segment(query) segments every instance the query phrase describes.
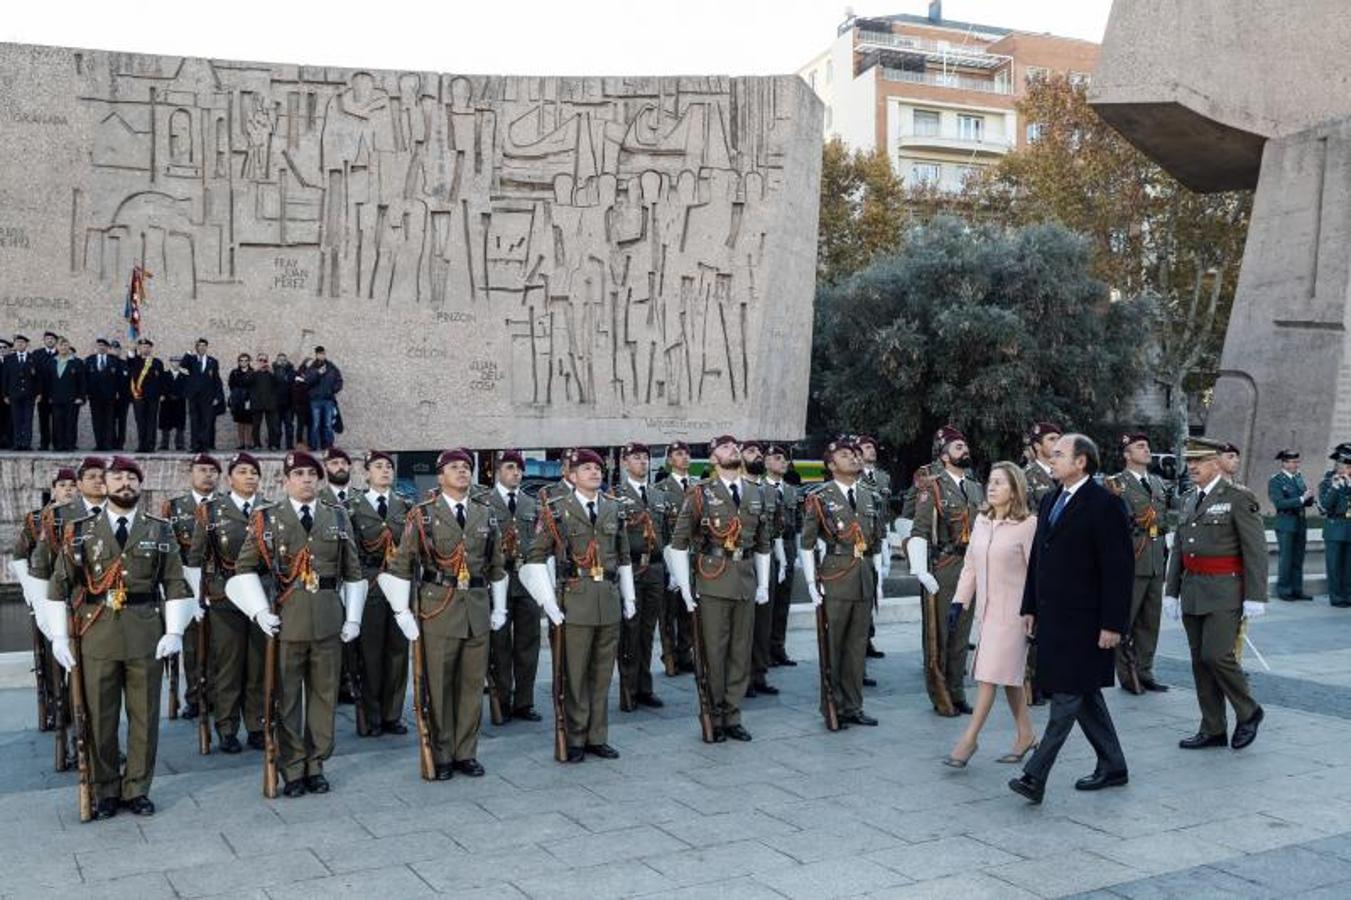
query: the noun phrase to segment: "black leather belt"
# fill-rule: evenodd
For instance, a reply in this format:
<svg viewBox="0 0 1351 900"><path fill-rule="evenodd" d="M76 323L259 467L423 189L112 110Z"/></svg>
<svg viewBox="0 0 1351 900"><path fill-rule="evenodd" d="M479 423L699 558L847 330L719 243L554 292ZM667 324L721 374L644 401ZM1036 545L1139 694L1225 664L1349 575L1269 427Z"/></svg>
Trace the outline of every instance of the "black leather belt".
<svg viewBox="0 0 1351 900"><path fill-rule="evenodd" d="M571 579L593 580L589 570L580 570L573 564L563 565L561 572L561 577ZM604 581L617 582L618 575L617 571L605 571L602 576Z"/></svg>
<svg viewBox="0 0 1351 900"><path fill-rule="evenodd" d="M964 557L967 549L966 545L946 544L939 546L938 551L939 555L944 556L950 556L954 555L960 557Z"/></svg>
<svg viewBox="0 0 1351 900"><path fill-rule="evenodd" d="M423 574L422 583L429 583L448 587L453 586L459 588L459 582L458 575L438 571L433 574ZM488 581L480 576L473 576L469 579L468 588L482 588L488 586Z"/></svg>
<svg viewBox="0 0 1351 900"><path fill-rule="evenodd" d="M152 604L158 602L158 595L154 592L127 592L124 599L124 606L134 606ZM107 593L88 597L85 602L99 604L107 603Z"/></svg>
<svg viewBox="0 0 1351 900"><path fill-rule="evenodd" d="M503 568L509 574L514 574L517 570L517 562L514 558L509 560L504 560Z"/></svg>
<svg viewBox="0 0 1351 900"><path fill-rule="evenodd" d="M634 565L638 566L659 564L663 562L662 554L658 551L653 553L639 552L631 552L631 560Z"/></svg>
<svg viewBox="0 0 1351 900"><path fill-rule="evenodd" d="M725 558L734 561L743 561L750 558L751 553L748 548L736 548L732 550L727 550L723 547L713 546L702 551L702 555L717 558Z"/></svg>
<svg viewBox="0 0 1351 900"><path fill-rule="evenodd" d="M855 544L838 543L840 544L827 544L826 555L855 558ZM866 548L862 553L866 555Z"/></svg>

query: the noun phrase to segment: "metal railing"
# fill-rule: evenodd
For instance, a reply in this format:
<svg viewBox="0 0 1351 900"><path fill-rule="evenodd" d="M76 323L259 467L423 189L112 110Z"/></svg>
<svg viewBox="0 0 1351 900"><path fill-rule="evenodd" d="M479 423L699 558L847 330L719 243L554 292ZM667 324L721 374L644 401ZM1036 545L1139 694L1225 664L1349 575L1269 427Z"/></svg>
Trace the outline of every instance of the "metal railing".
<svg viewBox="0 0 1351 900"><path fill-rule="evenodd" d="M1012 95L1011 85L1007 81L1001 82L991 79L985 79L951 73L928 71L914 71L882 67L882 78L889 81L910 83L1004 95Z"/></svg>
<svg viewBox="0 0 1351 900"><path fill-rule="evenodd" d="M866 31L858 31L858 43L904 51L908 50L929 55L945 56L960 60L968 60L971 65L986 67L996 67L1013 60L1009 55L991 53L978 46L943 43L902 34Z"/></svg>
<svg viewBox="0 0 1351 900"><path fill-rule="evenodd" d="M932 129L920 128L900 133L898 137L903 144L921 144L927 141L938 141L946 143L960 144L975 148L981 148L996 152L1002 152L1011 149L1011 140L1003 134L974 133L956 128L946 128Z"/></svg>

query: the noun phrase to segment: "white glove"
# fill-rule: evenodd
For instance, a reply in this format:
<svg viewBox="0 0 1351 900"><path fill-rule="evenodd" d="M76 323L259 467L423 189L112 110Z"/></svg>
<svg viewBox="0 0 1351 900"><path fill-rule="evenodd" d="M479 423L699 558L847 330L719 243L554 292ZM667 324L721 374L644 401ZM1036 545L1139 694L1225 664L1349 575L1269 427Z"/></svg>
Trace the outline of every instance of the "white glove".
<svg viewBox="0 0 1351 900"><path fill-rule="evenodd" d="M619 590L623 604L623 618L632 619L636 614L636 594L632 564L625 564L618 568L618 578Z"/></svg>
<svg viewBox="0 0 1351 900"><path fill-rule="evenodd" d="M9 569L11 573L22 588L24 600L30 609L34 608L35 600L46 600L45 582L29 575L27 560L19 559L14 559L9 562ZM40 585L44 588L40 593L36 590Z"/></svg>
<svg viewBox="0 0 1351 900"><path fill-rule="evenodd" d="M883 598L884 590L884 580L887 568L885 560L889 559L889 552L884 541L884 550L874 555L873 560L876 577L876 598L879 604Z"/></svg>
<svg viewBox="0 0 1351 900"><path fill-rule="evenodd" d="M507 601L508 579L504 577L491 583L492 601L492 606L490 618L490 626L493 631L499 630L506 624L507 616Z"/></svg>
<svg viewBox="0 0 1351 900"><path fill-rule="evenodd" d="M690 568L689 551L669 548L668 563L669 570L672 574L688 611L693 612L696 604L692 592L690 581Z"/></svg>
<svg viewBox="0 0 1351 900"><path fill-rule="evenodd" d="M166 600L164 607L165 633L157 644L156 659L162 659L182 652L182 637L187 627L195 619L194 611L201 608L195 596Z"/></svg>
<svg viewBox="0 0 1351 900"><path fill-rule="evenodd" d="M356 622L344 622L340 634L342 643L349 643L359 637L361 628L360 623Z"/></svg>
<svg viewBox="0 0 1351 900"><path fill-rule="evenodd" d="M395 613L394 620L404 635L410 642L418 639L420 633L417 625L415 617L410 610L406 609Z"/></svg>
<svg viewBox="0 0 1351 900"><path fill-rule="evenodd" d="M769 579L771 560L769 554L756 553L754 557L757 585L755 600L756 605L763 605L769 602Z"/></svg>
<svg viewBox="0 0 1351 900"><path fill-rule="evenodd" d="M201 591L202 569L198 567L183 566L184 577L193 592L193 597L200 602L201 598Z"/></svg>
<svg viewBox="0 0 1351 900"><path fill-rule="evenodd" d="M49 629L53 655L60 665L69 672L76 667L76 661L69 640L69 621L67 617L65 603L58 601L42 600L41 604L44 611L39 618L45 618Z"/></svg>
<svg viewBox="0 0 1351 900"><path fill-rule="evenodd" d="M1242 607L1244 616L1250 619L1253 619L1264 615L1266 611L1266 604L1262 602L1245 600Z"/></svg>
<svg viewBox="0 0 1351 900"><path fill-rule="evenodd" d="M553 624L558 625L564 621L564 616L557 604L554 591L554 578L548 563L528 563L519 568L518 577L522 584L544 611Z"/></svg>
<svg viewBox="0 0 1351 900"><path fill-rule="evenodd" d="M270 637L275 637L279 632L281 628L281 618L267 610L261 610L254 618L255 623ZM344 624L344 631L346 627Z"/></svg>
<svg viewBox="0 0 1351 900"><path fill-rule="evenodd" d="M1175 621L1181 618L1181 606L1179 597L1168 596L1164 596L1162 609L1165 616L1171 620Z"/></svg>
<svg viewBox="0 0 1351 900"><path fill-rule="evenodd" d="M236 575L227 580L225 587L226 596L247 617L256 621L270 634L275 634L275 630L269 630L259 618L259 613L267 612L273 620L278 618L271 614L267 597L260 578L256 573L250 572Z"/></svg>
<svg viewBox="0 0 1351 900"><path fill-rule="evenodd" d="M369 589L369 583L363 578L357 581L344 582L341 594L345 609L345 619L347 624L356 624L358 633L363 618L364 608Z"/></svg>
<svg viewBox="0 0 1351 900"><path fill-rule="evenodd" d="M25 574L22 582L25 601L31 606L37 626L42 634L50 641L54 635L50 617L54 616L64 620L67 615L67 610L64 602L47 600L49 582Z"/></svg>
<svg viewBox="0 0 1351 900"><path fill-rule="evenodd" d="M806 551L799 549L794 561L794 567L798 569L803 569L803 563L802 558Z"/></svg>
<svg viewBox="0 0 1351 900"><path fill-rule="evenodd" d="M774 556L778 563L778 573L776 583L780 584L784 582L787 574L787 562L783 538L776 538L773 542L773 550Z"/></svg>
<svg viewBox="0 0 1351 900"><path fill-rule="evenodd" d="M68 672L74 669L76 665L76 661L72 652L69 639L65 637L51 639L52 652L53 656L60 665Z"/></svg>
<svg viewBox="0 0 1351 900"><path fill-rule="evenodd" d="M935 596L938 592L938 583L928 569L927 558L928 543L926 539L918 537L911 537L908 546L908 553L910 565L910 574L916 577L927 592Z"/></svg>
<svg viewBox="0 0 1351 900"><path fill-rule="evenodd" d="M557 583L556 568L556 560L552 555L547 558L545 565L547 572L550 591L556 590Z"/></svg>
<svg viewBox="0 0 1351 900"><path fill-rule="evenodd" d="M927 571L923 571L916 576L923 587L930 595L937 595L939 588L938 582L935 577Z"/></svg>
<svg viewBox="0 0 1351 900"><path fill-rule="evenodd" d="M157 645L155 656L156 659L163 659L181 653L182 649L182 636L178 634L166 633L160 639Z"/></svg>
<svg viewBox="0 0 1351 900"><path fill-rule="evenodd" d="M817 583L816 570L816 559L813 551L803 550L799 554L799 560L802 566L808 593L812 603L813 607L819 607L823 601L823 596Z"/></svg>

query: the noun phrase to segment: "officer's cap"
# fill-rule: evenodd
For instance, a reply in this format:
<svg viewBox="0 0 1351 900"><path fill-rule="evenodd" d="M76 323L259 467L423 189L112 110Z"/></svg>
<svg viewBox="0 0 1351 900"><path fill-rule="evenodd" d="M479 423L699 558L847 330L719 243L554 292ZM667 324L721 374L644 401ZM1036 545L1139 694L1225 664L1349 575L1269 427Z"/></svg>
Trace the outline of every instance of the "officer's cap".
<svg viewBox="0 0 1351 900"><path fill-rule="evenodd" d="M9 339L0 338L0 347L8 348L12 348L13 344Z"/></svg>
<svg viewBox="0 0 1351 900"><path fill-rule="evenodd" d="M711 452L726 444L731 444L735 445L738 443L735 437L729 434L725 434L714 437L709 444L710 453Z"/></svg>
<svg viewBox="0 0 1351 900"><path fill-rule="evenodd" d="M145 337L141 337L137 342L137 346L154 346L154 342L150 339Z"/></svg>
<svg viewBox="0 0 1351 900"><path fill-rule="evenodd" d="M786 446L782 444L774 443L768 443L765 448L765 456L771 456L778 455L786 458L790 455Z"/></svg>
<svg viewBox="0 0 1351 900"><path fill-rule="evenodd" d="M50 331L45 331L43 335L44 339L48 337L55 339L60 336L54 332L49 330Z"/></svg>
<svg viewBox="0 0 1351 900"><path fill-rule="evenodd" d="M859 448L852 436L846 435L840 435L826 445L823 454L823 461L827 463L833 459L835 453L840 451L847 450L855 453L859 452Z"/></svg>
<svg viewBox="0 0 1351 900"><path fill-rule="evenodd" d="M21 341L25 342L29 342L29 338L25 335L16 333L14 337L15 342Z"/></svg>
<svg viewBox="0 0 1351 900"><path fill-rule="evenodd" d="M189 466L202 465L214 467L219 474L222 468L218 460L208 453L203 452L197 454L189 460Z"/></svg>
<svg viewBox="0 0 1351 900"><path fill-rule="evenodd" d="M1185 460L1198 460L1211 458L1223 453L1228 445L1224 442L1202 437L1191 437L1186 443L1183 455Z"/></svg>
<svg viewBox="0 0 1351 900"><path fill-rule="evenodd" d="M311 469L322 479L324 475L324 468L317 458L304 450L295 450L287 453L283 463L283 471L286 476L298 469Z"/></svg>
<svg viewBox="0 0 1351 900"><path fill-rule="evenodd" d="M572 462L573 467L579 467L589 463L604 469L604 460L602 456L594 450L587 448L580 448L575 450Z"/></svg>
<svg viewBox="0 0 1351 900"><path fill-rule="evenodd" d="M1299 460L1301 457L1300 452L1289 449L1281 449L1276 455L1275 459L1281 462L1295 460Z"/></svg>
<svg viewBox="0 0 1351 900"><path fill-rule="evenodd" d="M954 426L948 424L939 428L935 434L934 441L934 454L939 455L953 442L966 440L964 434Z"/></svg>
<svg viewBox="0 0 1351 900"><path fill-rule="evenodd" d="M762 442L754 440L744 442L741 448L743 452L750 449L754 449L759 451L763 456L764 448Z"/></svg>
<svg viewBox="0 0 1351 900"><path fill-rule="evenodd" d="M667 449L668 454L678 451L690 452L690 448L687 442L677 440L669 443Z"/></svg>
<svg viewBox="0 0 1351 900"><path fill-rule="evenodd" d="M96 338L96 345L105 347L109 347L110 343L108 339L103 337Z"/></svg>
<svg viewBox="0 0 1351 900"><path fill-rule="evenodd" d="M524 471L525 466L525 461L523 455L519 449L506 449L499 453L497 461L498 466L508 463L514 463Z"/></svg>
<svg viewBox="0 0 1351 900"><path fill-rule="evenodd" d="M1060 425L1056 423L1047 421L1040 421L1032 424L1028 430L1028 439L1033 442L1039 441L1042 438L1050 434L1062 435L1064 432Z"/></svg>
<svg viewBox="0 0 1351 900"><path fill-rule="evenodd" d="M1148 435L1143 432L1127 432L1122 435L1120 439L1120 446L1124 449L1135 443L1142 441L1147 442L1149 441Z"/></svg>

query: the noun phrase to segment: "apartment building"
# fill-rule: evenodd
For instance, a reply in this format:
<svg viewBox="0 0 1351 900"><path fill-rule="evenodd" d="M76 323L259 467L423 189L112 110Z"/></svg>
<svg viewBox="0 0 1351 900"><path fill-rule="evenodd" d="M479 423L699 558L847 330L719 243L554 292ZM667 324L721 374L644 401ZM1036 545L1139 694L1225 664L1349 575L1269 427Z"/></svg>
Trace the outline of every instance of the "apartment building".
<svg viewBox="0 0 1351 900"><path fill-rule="evenodd" d="M825 103L825 136L838 136L852 148L883 148L906 184L931 183L945 190L960 190L966 178L1037 136L1035 124L1021 122L1016 106L1030 81L1056 73L1087 82L1096 66L1100 45L1082 40L943 19L941 0L931 0L927 16L903 14L869 18L850 16L839 26L833 43L798 71Z"/></svg>

